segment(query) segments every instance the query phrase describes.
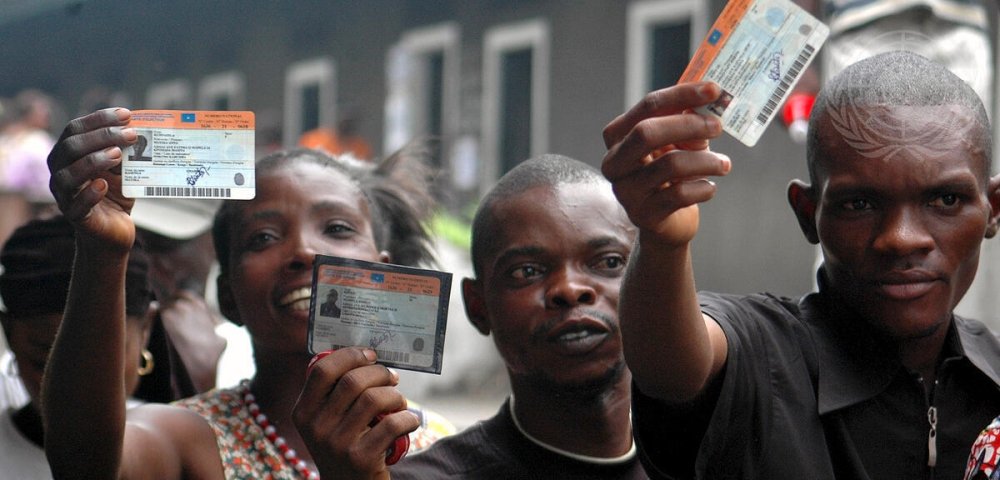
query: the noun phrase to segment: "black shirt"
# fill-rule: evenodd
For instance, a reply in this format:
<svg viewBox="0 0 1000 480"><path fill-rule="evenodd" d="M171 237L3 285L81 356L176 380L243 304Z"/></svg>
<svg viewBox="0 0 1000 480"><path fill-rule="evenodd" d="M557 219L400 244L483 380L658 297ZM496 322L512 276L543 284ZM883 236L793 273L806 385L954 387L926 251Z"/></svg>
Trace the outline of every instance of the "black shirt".
<svg viewBox="0 0 1000 480"><path fill-rule="evenodd" d="M636 456L616 464L598 464L580 461L542 448L522 435L513 422L509 409L509 404L505 403L496 415L457 434L438 441L425 451L406 457L390 469L393 480L454 478L469 479L521 479L642 480L647 478Z"/></svg>
<svg viewBox="0 0 1000 480"><path fill-rule="evenodd" d="M740 296L701 294L702 310L720 324L729 343L726 367L705 396L687 405L668 405L646 396L633 387L634 427L641 458L651 478L758 479L868 479L961 478L971 446L980 430L1000 411L1000 342L983 324L955 316L947 337L933 390L926 395L921 379L901 365L894 353L864 321L815 293L798 302L768 295ZM931 406L936 414L936 438L929 444ZM927 466L931 449L936 451L936 468Z"/></svg>

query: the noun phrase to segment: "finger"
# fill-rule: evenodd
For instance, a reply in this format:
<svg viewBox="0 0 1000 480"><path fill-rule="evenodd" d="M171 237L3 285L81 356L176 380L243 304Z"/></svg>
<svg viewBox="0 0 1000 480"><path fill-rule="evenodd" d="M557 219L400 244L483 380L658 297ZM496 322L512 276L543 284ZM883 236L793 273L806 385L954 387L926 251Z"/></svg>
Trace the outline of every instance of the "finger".
<svg viewBox="0 0 1000 480"><path fill-rule="evenodd" d="M398 381L398 374L381 365L374 365L356 369L344 375L336 386L327 403L326 413L341 416L342 427L351 432L366 427L377 414L393 412L406 407L405 398L394 388Z"/></svg>
<svg viewBox="0 0 1000 480"><path fill-rule="evenodd" d="M401 437L405 438L410 433L416 430L421 425L418 417L410 411L403 409L403 410L384 416L361 440L362 447L367 451L380 453L384 456L390 448L397 448L397 439ZM394 451L394 455L400 455L405 452Z"/></svg>
<svg viewBox="0 0 1000 480"><path fill-rule="evenodd" d="M308 418L320 410L328 408L329 397L342 378L349 372L361 367L373 365L376 357L374 351L369 349L353 348L342 348L319 360L308 370L306 383L301 393L295 408L304 418ZM338 412L342 412L347 407L342 407Z"/></svg>
<svg viewBox="0 0 1000 480"><path fill-rule="evenodd" d="M610 148L602 163L602 173L612 182L624 176L632 174L649 162L649 154L665 145L671 145L682 143L696 146L708 139L721 135L722 127L719 118L692 113L686 113L664 117L650 118L639 123L620 141Z"/></svg>
<svg viewBox="0 0 1000 480"><path fill-rule="evenodd" d="M98 178L89 183L82 189L69 201L64 204L60 202L60 208L67 219L72 223L76 223L86 218L89 214L94 206L104 198L108 190L108 185L106 180Z"/></svg>
<svg viewBox="0 0 1000 480"><path fill-rule="evenodd" d="M50 172L55 172L71 164L81 158L95 152L117 146L121 147L134 143L137 137L137 132L131 127L109 126L73 135L59 141L52 150L48 158L48 164Z"/></svg>
<svg viewBox="0 0 1000 480"><path fill-rule="evenodd" d="M88 154L68 165L53 172L50 178L50 189L56 198L75 195L82 185L115 166L119 165L122 159L122 151L120 147L113 146Z"/></svg>
<svg viewBox="0 0 1000 480"><path fill-rule="evenodd" d="M676 183L662 189L647 199L647 207L652 211L659 209L674 212L695 204L705 202L713 198L717 190L716 183L706 179L698 179Z"/></svg>
<svg viewBox="0 0 1000 480"><path fill-rule="evenodd" d="M375 425L373 421L381 414L389 414L406 409L406 400L398 390L391 386L368 388L358 395L348 411L333 413L335 408L328 408L317 412L310 417L301 416L297 411L294 419L296 426L305 437L329 446L331 451L355 455L359 453L363 456L372 450L385 452L386 445L369 440L365 443L360 443Z"/></svg>
<svg viewBox="0 0 1000 480"><path fill-rule="evenodd" d="M126 126L129 122L131 117L131 113L127 108L113 108L99 110L84 116L75 119L69 122L59 137L59 141L69 137L75 135L105 127L114 126Z"/></svg>
<svg viewBox="0 0 1000 480"><path fill-rule="evenodd" d="M415 429L419 426L419 419L414 415L406 410L406 398L394 387L380 387L368 389L352 407L347 416L341 423L340 428L347 432L362 432L357 442L365 451L385 452L386 448L390 446L396 437L406 434ZM375 420L381 415L381 419Z"/></svg>
<svg viewBox="0 0 1000 480"><path fill-rule="evenodd" d="M709 82L700 82L677 85L648 93L643 99L630 109L610 122L603 132L606 149L617 143L623 138L639 123L647 118L677 114L715 101L721 93L721 89L717 84Z"/></svg>
<svg viewBox="0 0 1000 480"><path fill-rule="evenodd" d="M707 151L699 151L695 152L676 150L651 161L632 175L617 180L613 185L614 192L620 203L631 213L637 209L644 209L647 197L654 195L671 184L712 176L720 176L728 174L731 169L731 160L725 155Z"/></svg>
<svg viewBox="0 0 1000 480"><path fill-rule="evenodd" d="M731 159L725 154L703 150L698 151L674 150L650 162L647 168L651 172L643 174L653 177L664 177L674 182L688 180L696 178L727 175L731 171L732 165Z"/></svg>

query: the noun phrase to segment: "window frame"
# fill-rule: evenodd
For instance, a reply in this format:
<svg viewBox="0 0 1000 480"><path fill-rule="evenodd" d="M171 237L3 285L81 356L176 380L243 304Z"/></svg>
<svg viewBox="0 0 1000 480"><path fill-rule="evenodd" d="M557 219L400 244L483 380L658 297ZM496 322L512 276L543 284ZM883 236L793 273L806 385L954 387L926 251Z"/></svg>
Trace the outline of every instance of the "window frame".
<svg viewBox="0 0 1000 480"><path fill-rule="evenodd" d="M689 57L694 54L705 35L708 25L707 11L708 3L702 0L645 0L629 3L627 13L626 71L625 108L630 108L653 88L647 83L652 69L651 61L650 36L654 27L665 23L679 23L686 18L691 24L691 32Z"/></svg>
<svg viewBox="0 0 1000 480"><path fill-rule="evenodd" d="M551 39L549 23L541 18L493 26L485 31L483 45L482 148L482 179L485 184L490 185L499 178L500 130L500 97L502 82L500 67L502 56L508 52L528 48L532 49L531 108L531 141L530 156L536 156L547 151L549 139L549 114L551 65L550 61Z"/></svg>
<svg viewBox="0 0 1000 480"><path fill-rule="evenodd" d="M319 125L334 127L336 118L336 66L333 59L323 56L293 63L286 68L284 99L284 114L283 143L287 146L296 145L299 138L303 132L301 118L304 108L302 101L302 91L307 87L317 85L319 92L319 103L318 107Z"/></svg>

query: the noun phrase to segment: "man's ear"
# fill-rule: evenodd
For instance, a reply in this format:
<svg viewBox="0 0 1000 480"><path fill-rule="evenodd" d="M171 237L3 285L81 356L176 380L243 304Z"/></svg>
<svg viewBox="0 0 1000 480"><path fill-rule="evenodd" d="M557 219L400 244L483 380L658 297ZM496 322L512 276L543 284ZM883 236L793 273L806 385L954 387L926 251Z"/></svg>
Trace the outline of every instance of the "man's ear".
<svg viewBox="0 0 1000 480"><path fill-rule="evenodd" d="M800 227L807 240L813 244L818 244L819 240L815 217L817 204L813 187L799 180L793 180L789 185L787 189L787 199L798 221Z"/></svg>
<svg viewBox="0 0 1000 480"><path fill-rule="evenodd" d="M237 309L228 278L228 275L219 273L216 280L217 286L217 293L220 312L231 322L239 326L243 325Z"/></svg>
<svg viewBox="0 0 1000 480"><path fill-rule="evenodd" d="M462 292L466 314L469 320L476 329L484 336L488 336L491 331L485 306L481 285L478 281L467 278L462 279Z"/></svg>
<svg viewBox="0 0 1000 480"><path fill-rule="evenodd" d="M1000 220L1000 174L989 179L987 187L987 196L990 208L990 213L986 230L985 238L992 238L997 234Z"/></svg>

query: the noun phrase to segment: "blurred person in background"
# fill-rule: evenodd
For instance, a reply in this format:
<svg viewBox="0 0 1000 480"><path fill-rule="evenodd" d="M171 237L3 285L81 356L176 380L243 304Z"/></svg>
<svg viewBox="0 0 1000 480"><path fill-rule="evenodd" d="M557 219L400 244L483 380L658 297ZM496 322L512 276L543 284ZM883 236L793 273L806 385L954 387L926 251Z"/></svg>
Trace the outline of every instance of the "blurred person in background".
<svg viewBox="0 0 1000 480"><path fill-rule="evenodd" d="M42 375L46 365L48 354L60 325L68 291L75 248L75 236L73 226L60 215L46 220L33 220L16 230L0 252L0 265L4 266L0 279L0 294L5 306L0 315L6 338L15 355L21 378L31 396L27 405L4 407L0 413L0 479L44 479L52 477L43 449L44 435L40 409ZM152 293L147 280L148 258L138 246L133 246L128 258L125 286L126 341L124 370L125 392L134 392L141 375L148 375L157 369L145 347L150 334Z"/></svg>
<svg viewBox="0 0 1000 480"><path fill-rule="evenodd" d="M299 146L318 149L333 155L349 154L356 158L363 160L372 160L372 149L369 143L359 132L362 115L356 108L345 108L337 121L335 129L323 126L303 133L299 140Z"/></svg>
<svg viewBox="0 0 1000 480"><path fill-rule="evenodd" d="M49 174L46 165L46 158L55 142L49 131L54 104L49 96L37 90L31 89L20 92L10 104L11 108L9 119L0 131L0 210L3 214L0 218L0 245L13 230L28 220L37 211L52 203L52 197L48 189Z"/></svg>
<svg viewBox="0 0 1000 480"><path fill-rule="evenodd" d="M136 200L132 213L138 236L150 257L150 280L158 306L150 346L151 351L164 367L161 371L144 378L137 393L137 397L152 401L167 402L210 390L215 387L221 357L228 341L215 331L230 323L223 320L216 307L210 304L207 293L209 285L214 285L217 268L210 230L212 219L221 202L204 199L140 198ZM245 336L243 342L236 337L234 343L246 349L239 365L253 365ZM237 335L240 329L227 330L226 335ZM252 374L243 367L239 373Z"/></svg>

